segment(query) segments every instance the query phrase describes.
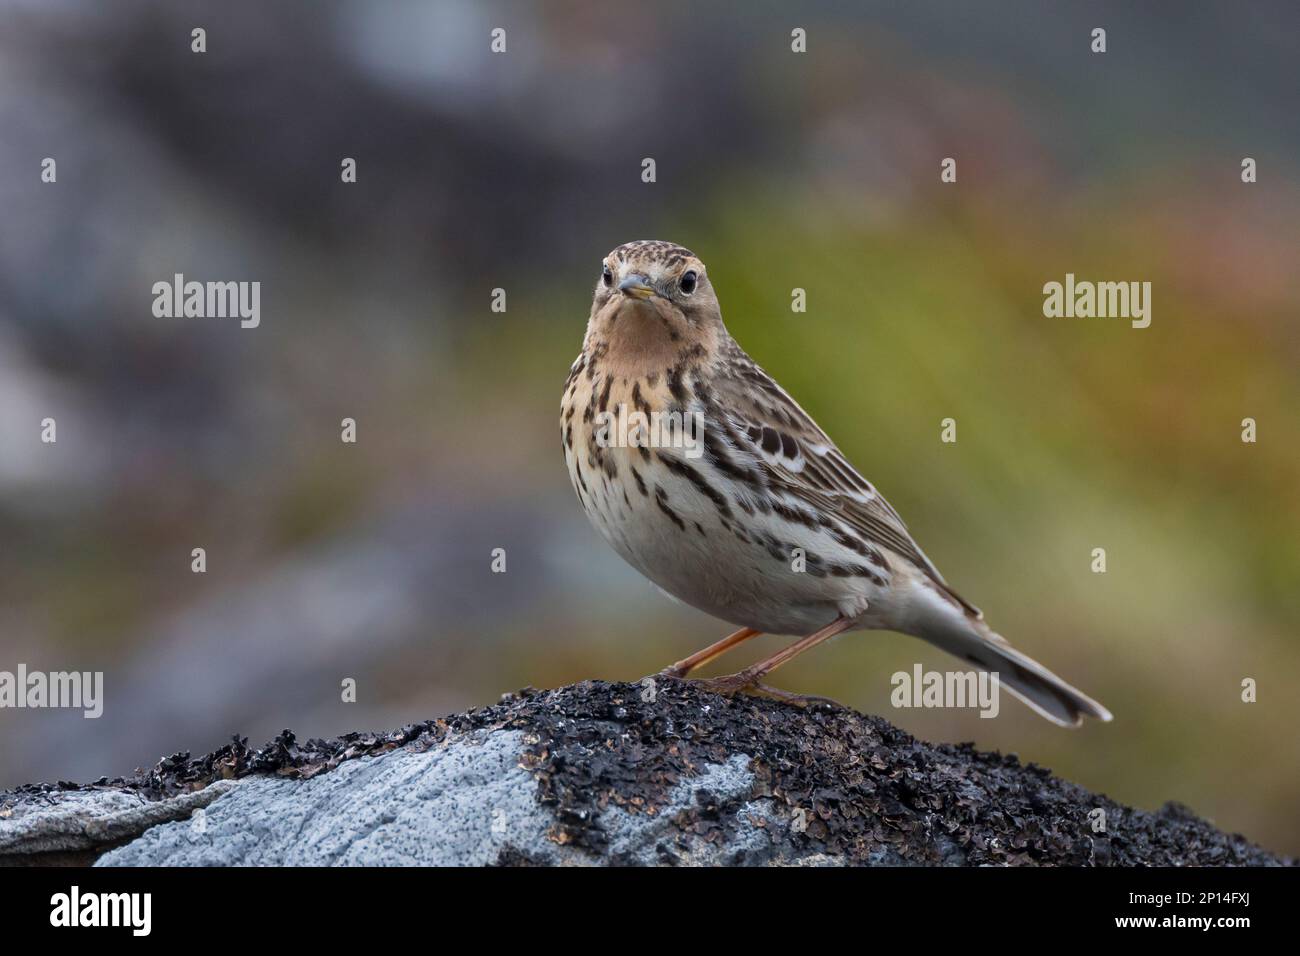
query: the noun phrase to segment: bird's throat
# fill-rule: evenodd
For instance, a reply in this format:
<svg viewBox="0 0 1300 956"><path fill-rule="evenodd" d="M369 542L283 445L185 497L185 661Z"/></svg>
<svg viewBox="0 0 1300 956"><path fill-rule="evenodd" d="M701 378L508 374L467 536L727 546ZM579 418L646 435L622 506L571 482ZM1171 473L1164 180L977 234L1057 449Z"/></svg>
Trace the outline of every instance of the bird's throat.
<svg viewBox="0 0 1300 956"><path fill-rule="evenodd" d="M635 299L623 297L611 301L593 317L589 331L594 341L604 344L604 361L612 372L620 377L639 378L653 372L662 372L689 354L698 359L711 351L713 342L704 340L714 338L686 321L679 311L661 298Z"/></svg>
<svg viewBox="0 0 1300 956"><path fill-rule="evenodd" d="M681 348L683 331L680 315L672 315L670 306L658 299L635 299L622 297L611 302L598 314L594 329L599 339L607 344L606 361L618 374L631 377L667 367Z"/></svg>

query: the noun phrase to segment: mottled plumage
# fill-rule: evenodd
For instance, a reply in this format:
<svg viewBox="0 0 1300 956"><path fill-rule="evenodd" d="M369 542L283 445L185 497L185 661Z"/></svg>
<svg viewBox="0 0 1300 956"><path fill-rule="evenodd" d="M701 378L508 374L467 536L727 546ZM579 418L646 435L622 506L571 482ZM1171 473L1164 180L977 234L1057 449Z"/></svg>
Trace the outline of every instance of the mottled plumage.
<svg viewBox="0 0 1300 956"><path fill-rule="evenodd" d="M623 558L670 595L743 629L667 671L680 676L758 632L810 636L744 672L709 682L723 692L745 689L802 650L845 630L884 628L920 636L982 669L998 671L1003 684L1052 721L1073 725L1085 714L1109 720L1105 709L1008 644L985 624L981 612L956 594L912 538L901 518L800 406L747 355L726 329L703 263L688 250L671 242L639 241L614 248L602 265L581 354L571 368L562 398L561 433L567 465L579 500L596 528ZM608 417L633 412L672 421L675 415L703 422L698 441L626 446L610 439Z"/></svg>

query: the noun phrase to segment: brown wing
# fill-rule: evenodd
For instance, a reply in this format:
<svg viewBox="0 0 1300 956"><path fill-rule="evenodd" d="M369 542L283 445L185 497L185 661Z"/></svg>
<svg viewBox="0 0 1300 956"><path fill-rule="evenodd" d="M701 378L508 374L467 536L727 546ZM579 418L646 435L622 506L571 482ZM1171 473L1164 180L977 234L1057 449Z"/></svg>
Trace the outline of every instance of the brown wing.
<svg viewBox="0 0 1300 956"><path fill-rule="evenodd" d="M897 511L850 463L817 423L760 367L732 340L713 384L713 403L734 427L727 431L746 443L773 486L791 494L825 514L832 515L868 538L909 560L972 613L979 611L955 594L911 536Z"/></svg>

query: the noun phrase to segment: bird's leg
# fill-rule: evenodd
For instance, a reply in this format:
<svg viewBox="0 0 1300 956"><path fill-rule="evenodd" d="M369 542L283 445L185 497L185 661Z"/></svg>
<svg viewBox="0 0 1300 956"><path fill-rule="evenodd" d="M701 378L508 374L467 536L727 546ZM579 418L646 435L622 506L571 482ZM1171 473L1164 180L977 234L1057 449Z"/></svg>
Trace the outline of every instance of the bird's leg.
<svg viewBox="0 0 1300 956"><path fill-rule="evenodd" d="M663 676L682 678L694 670L708 663L737 645L762 633L747 627L738 630L728 636L664 669L659 673Z"/></svg>
<svg viewBox="0 0 1300 956"><path fill-rule="evenodd" d="M720 694L732 694L745 689L757 686L764 676L806 651L856 625L854 620L840 616L829 624L810 635L795 642L767 658L737 673L723 677L698 681L702 687Z"/></svg>

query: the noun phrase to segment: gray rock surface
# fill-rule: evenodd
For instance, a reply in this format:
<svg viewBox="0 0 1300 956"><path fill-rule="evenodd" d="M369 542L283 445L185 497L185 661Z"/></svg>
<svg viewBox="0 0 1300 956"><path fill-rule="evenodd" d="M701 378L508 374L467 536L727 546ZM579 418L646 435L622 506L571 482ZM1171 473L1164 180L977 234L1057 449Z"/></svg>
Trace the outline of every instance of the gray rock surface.
<svg viewBox="0 0 1300 956"><path fill-rule="evenodd" d="M99 866L164 865L487 865L524 859L537 864L583 864L591 859L578 850L549 841L550 820L537 804L534 779L518 763L526 743L518 730L456 737L436 749L421 752L403 749L350 762L331 772L303 782L277 778L251 778L190 820L157 825L136 840L99 858ZM739 756L727 764L706 767L700 777L679 785L664 812L652 818L615 807L605 811L599 823L610 833L610 852L639 862L654 862L654 846L667 835L673 815L689 806L700 787L731 797L749 792L754 778ZM692 854L696 862L711 862L718 853L706 844ZM754 844L760 836L752 828L745 842Z"/></svg>
<svg viewBox="0 0 1300 956"><path fill-rule="evenodd" d="M188 819L236 785L234 781L218 780L200 790L151 801L137 791L113 788L59 791L0 803L0 863L45 859L51 862L90 862L107 846L136 838L157 825L180 819Z"/></svg>
<svg viewBox="0 0 1300 956"><path fill-rule="evenodd" d="M805 709L754 697L720 698L688 682L661 679L634 685L586 683L546 692L524 691L496 705L382 734L298 742L288 731L259 751L240 740L198 760L176 753L145 774L82 788L29 786L0 796L0 863L96 862L100 865L831 865L1272 865L1286 862L1236 836L1228 836L1174 803L1155 814L1126 807L1010 757L918 741L881 720L829 705ZM1101 809L1106 829L1093 825Z"/></svg>

